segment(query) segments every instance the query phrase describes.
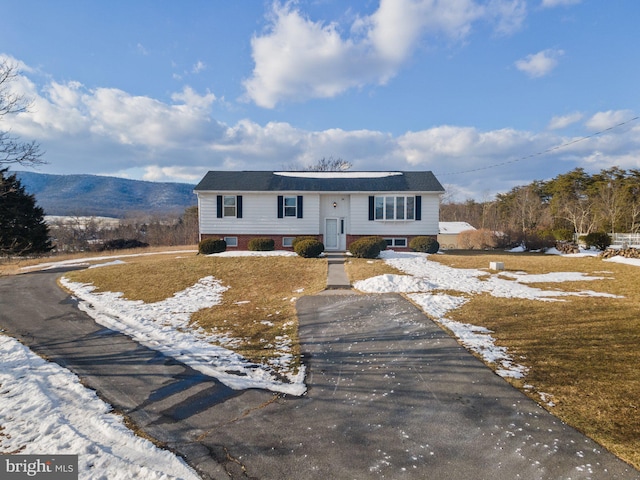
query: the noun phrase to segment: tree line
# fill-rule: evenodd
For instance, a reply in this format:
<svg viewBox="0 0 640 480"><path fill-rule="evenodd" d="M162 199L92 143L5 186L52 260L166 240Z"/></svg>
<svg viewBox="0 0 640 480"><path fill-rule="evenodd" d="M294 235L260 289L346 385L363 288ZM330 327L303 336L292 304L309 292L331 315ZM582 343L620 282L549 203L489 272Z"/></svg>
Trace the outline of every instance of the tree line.
<svg viewBox="0 0 640 480"><path fill-rule="evenodd" d="M640 233L640 169L625 170L618 167L612 167L590 175L581 167L547 181L534 181L527 185L515 187L506 193L497 194L495 199L479 202L472 200L458 203L443 201L440 213L440 221L465 221L479 229L501 232L505 244L531 244L542 241L560 240L571 241L576 237L600 232L613 233Z"/></svg>
<svg viewBox="0 0 640 480"><path fill-rule="evenodd" d="M48 226L52 244L57 253L69 253L73 252L113 250L146 246L194 245L198 243L199 234L198 229L198 211L197 206L187 208L181 215L137 215L127 218L107 222L97 217L66 217L50 221Z"/></svg>

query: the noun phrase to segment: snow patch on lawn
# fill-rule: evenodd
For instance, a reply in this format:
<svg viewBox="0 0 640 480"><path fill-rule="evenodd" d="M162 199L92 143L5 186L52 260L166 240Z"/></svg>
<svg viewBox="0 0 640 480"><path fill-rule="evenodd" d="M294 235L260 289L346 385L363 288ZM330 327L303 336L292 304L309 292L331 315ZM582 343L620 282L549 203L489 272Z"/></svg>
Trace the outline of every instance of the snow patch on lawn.
<svg viewBox="0 0 640 480"><path fill-rule="evenodd" d="M607 262L619 263L636 266L640 266L640 259L632 258L628 258L620 256L616 256L603 260Z"/></svg>
<svg viewBox="0 0 640 480"><path fill-rule="evenodd" d="M190 316L197 311L221 303L222 295L228 288L211 276L201 279L194 285L160 302L150 303L128 300L119 292L108 292L94 293L95 286L71 281L63 277L60 282L80 299L79 308L87 313L99 324L127 335L139 343L184 363L205 374L216 378L229 387L236 390L258 388L294 395L302 395L306 390L304 383L304 369L300 368L297 373L289 373L293 358L287 345L291 340L283 337L280 342L281 356L273 360L271 366L281 368L288 382L280 381L270 368L250 362L240 355L226 348L212 343L232 346L237 340L189 326Z"/></svg>

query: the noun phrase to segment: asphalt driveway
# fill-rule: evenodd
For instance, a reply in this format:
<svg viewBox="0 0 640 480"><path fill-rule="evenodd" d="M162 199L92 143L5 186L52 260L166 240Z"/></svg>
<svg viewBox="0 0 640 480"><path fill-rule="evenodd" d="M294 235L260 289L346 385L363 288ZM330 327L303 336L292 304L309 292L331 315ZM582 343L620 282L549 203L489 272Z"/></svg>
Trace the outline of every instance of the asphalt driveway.
<svg viewBox="0 0 640 480"><path fill-rule="evenodd" d="M182 455L207 478L298 479L597 479L639 479L640 473L540 408L478 361L405 299L397 295L324 295L300 298L297 305L300 321L300 335L307 371L308 394L296 398L258 390L237 392L173 360L98 325L74 305L74 301L54 284L57 273L50 272L0 278L0 326L36 351L72 370L111 404L131 417L142 429Z"/></svg>

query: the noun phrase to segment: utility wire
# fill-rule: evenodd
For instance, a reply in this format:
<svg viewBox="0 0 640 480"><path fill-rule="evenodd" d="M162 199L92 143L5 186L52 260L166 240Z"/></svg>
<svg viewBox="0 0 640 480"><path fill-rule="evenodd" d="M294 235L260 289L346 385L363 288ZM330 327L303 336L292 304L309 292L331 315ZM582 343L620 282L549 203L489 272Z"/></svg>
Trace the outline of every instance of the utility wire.
<svg viewBox="0 0 640 480"><path fill-rule="evenodd" d="M507 161L473 169L462 171L436 174L438 177L463 174L475 172L494 168L518 162L535 157L544 155L575 144L602 134L620 127L640 118L639 115L621 123L594 133L590 135L582 137L560 145L555 146L543 151Z"/></svg>

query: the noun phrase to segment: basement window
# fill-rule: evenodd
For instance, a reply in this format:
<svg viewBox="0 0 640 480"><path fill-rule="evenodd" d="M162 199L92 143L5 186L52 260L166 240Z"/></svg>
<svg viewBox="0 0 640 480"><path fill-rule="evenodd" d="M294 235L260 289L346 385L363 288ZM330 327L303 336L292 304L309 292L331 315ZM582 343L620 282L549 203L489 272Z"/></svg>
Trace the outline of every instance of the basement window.
<svg viewBox="0 0 640 480"><path fill-rule="evenodd" d="M405 238L385 238L386 243L388 247L406 247L407 245L407 239Z"/></svg>
<svg viewBox="0 0 640 480"><path fill-rule="evenodd" d="M295 238L296 237L283 237L282 240L282 246L285 247L291 247L293 246L293 242Z"/></svg>

